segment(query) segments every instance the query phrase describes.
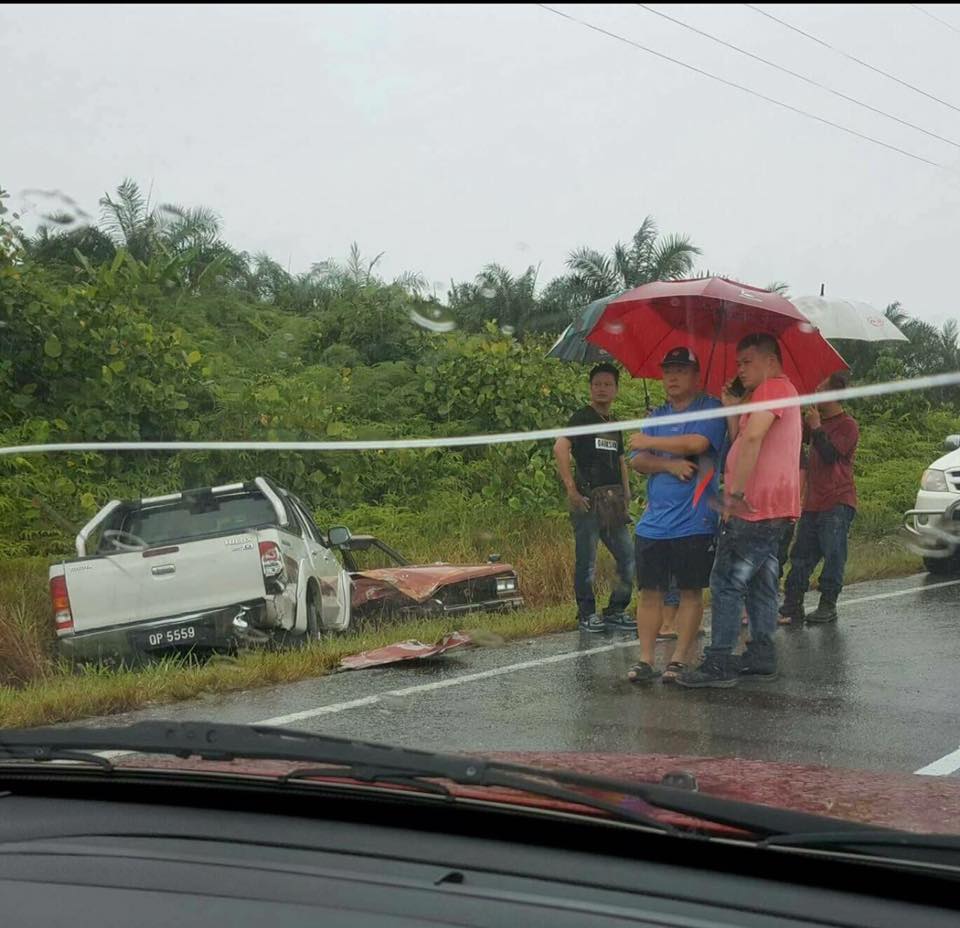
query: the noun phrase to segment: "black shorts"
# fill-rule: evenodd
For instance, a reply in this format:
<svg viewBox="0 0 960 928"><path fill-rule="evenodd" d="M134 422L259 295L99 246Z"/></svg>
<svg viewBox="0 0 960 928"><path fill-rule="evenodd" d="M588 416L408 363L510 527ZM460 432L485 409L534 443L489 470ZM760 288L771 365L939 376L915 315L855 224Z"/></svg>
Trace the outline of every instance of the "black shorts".
<svg viewBox="0 0 960 928"><path fill-rule="evenodd" d="M696 535L673 539L652 539L635 536L635 552L638 589L665 591L674 588L681 590L701 590L708 587L716 550L716 537L712 535Z"/></svg>

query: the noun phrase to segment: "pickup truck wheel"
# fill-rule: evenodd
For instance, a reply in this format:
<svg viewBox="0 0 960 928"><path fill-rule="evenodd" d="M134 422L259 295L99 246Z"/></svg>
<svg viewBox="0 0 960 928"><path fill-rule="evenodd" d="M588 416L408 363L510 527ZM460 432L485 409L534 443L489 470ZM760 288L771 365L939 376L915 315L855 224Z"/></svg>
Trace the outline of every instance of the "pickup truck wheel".
<svg viewBox="0 0 960 928"><path fill-rule="evenodd" d="M309 641L317 641L320 637L320 626L317 605L315 596L309 592L306 604L306 636Z"/></svg>

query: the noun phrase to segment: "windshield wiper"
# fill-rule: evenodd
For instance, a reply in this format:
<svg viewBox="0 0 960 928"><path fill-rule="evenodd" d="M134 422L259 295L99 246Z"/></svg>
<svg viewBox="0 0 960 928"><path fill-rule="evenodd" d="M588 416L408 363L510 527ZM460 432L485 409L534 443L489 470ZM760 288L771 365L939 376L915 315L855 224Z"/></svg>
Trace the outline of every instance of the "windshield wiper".
<svg viewBox="0 0 960 928"><path fill-rule="evenodd" d="M729 826L759 837L837 834L849 835L852 841L860 833L878 834L878 829L858 823L717 797L667 785L624 781L559 769L534 767L353 740L281 728L197 722L146 721L120 728L28 729L0 731L0 757L41 760L65 758L64 752L107 750L165 754L185 758L193 756L212 761L256 759L286 760L326 766L323 770L292 771L287 779L314 775L386 782L402 780L402 785L419 785L423 779L441 779L465 786L505 788L606 812L615 819L676 835L696 834L693 824L685 831L620 801L582 791L588 790L640 800L649 807L679 813L692 819Z"/></svg>
<svg viewBox="0 0 960 928"><path fill-rule="evenodd" d="M867 829L858 833L830 831L773 835L757 843L760 847L789 850L821 852L879 858L914 865L919 863L925 866L933 863L952 870L960 869L960 835L917 833L902 831Z"/></svg>

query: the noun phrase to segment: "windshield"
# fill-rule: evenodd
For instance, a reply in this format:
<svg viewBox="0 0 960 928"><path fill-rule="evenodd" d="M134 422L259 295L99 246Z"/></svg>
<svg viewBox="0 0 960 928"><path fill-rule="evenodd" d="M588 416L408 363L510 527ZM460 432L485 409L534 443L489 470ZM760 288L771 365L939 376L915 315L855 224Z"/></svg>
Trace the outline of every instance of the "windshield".
<svg viewBox="0 0 960 928"><path fill-rule="evenodd" d="M689 774L701 792L866 822L960 833L960 731L956 710L960 576L960 326L949 277L955 256L960 90L956 34L906 4L890 30L854 5L751 5L279 6L145 8L119 18L105 7L4 6L0 14L0 71L8 88L0 197L0 729L175 718L284 726L435 751L477 752L660 783L667 774ZM945 5L941 17L960 29L958 7Z"/></svg>

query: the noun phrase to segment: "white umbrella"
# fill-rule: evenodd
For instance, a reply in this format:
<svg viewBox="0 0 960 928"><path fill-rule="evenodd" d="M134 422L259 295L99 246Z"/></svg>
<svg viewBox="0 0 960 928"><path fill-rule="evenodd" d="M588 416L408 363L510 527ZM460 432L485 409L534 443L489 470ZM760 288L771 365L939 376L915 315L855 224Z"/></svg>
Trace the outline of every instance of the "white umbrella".
<svg viewBox="0 0 960 928"><path fill-rule="evenodd" d="M791 299L796 308L818 329L823 337L829 339L846 339L862 341L910 341L881 311L864 302L818 296L805 296Z"/></svg>

